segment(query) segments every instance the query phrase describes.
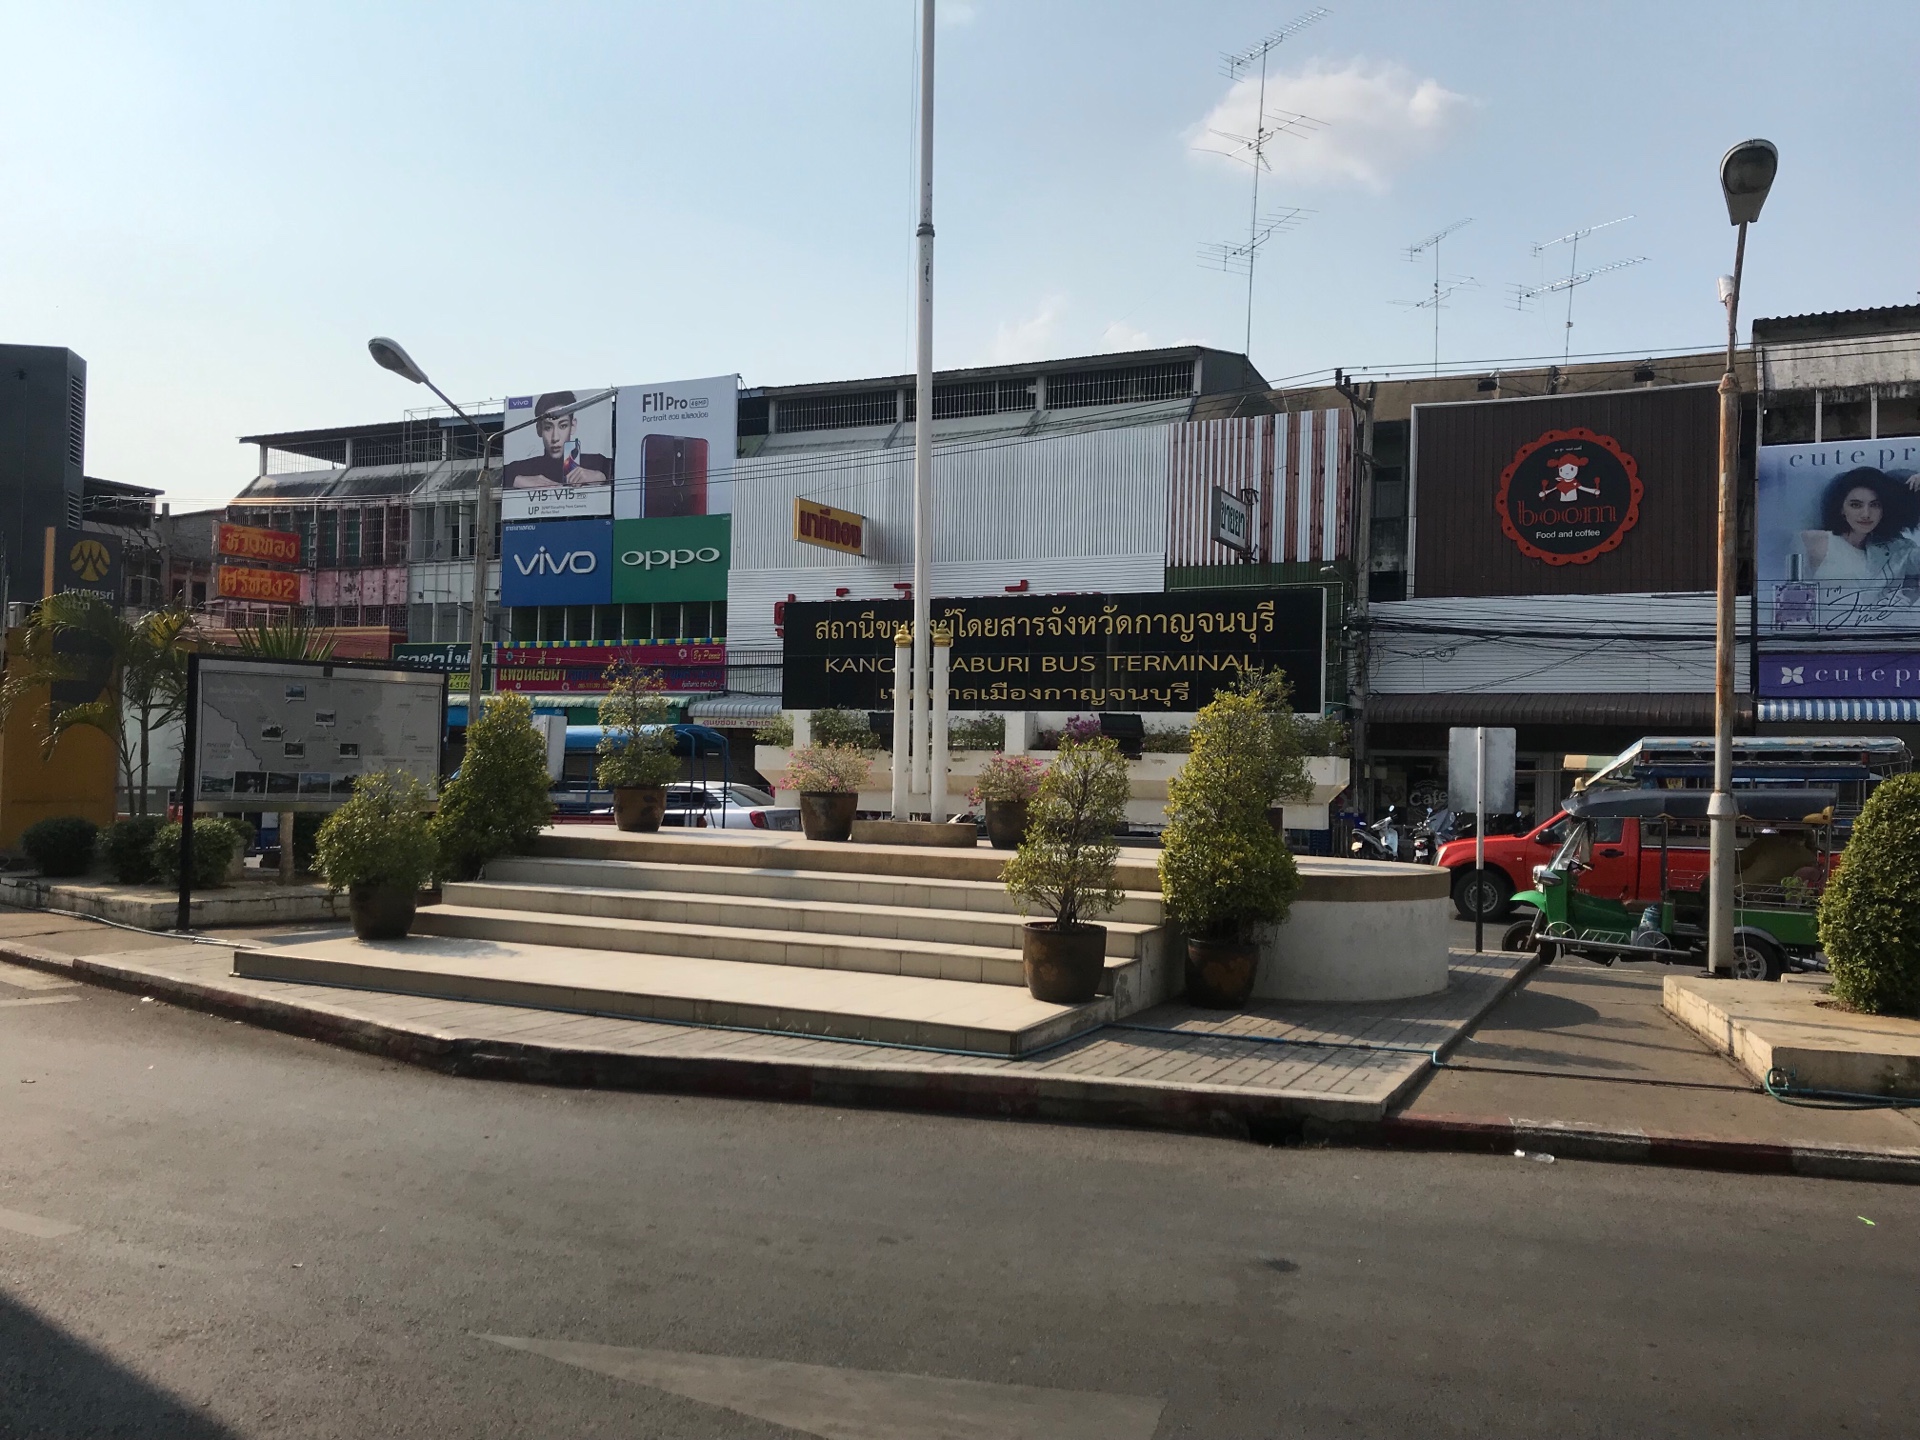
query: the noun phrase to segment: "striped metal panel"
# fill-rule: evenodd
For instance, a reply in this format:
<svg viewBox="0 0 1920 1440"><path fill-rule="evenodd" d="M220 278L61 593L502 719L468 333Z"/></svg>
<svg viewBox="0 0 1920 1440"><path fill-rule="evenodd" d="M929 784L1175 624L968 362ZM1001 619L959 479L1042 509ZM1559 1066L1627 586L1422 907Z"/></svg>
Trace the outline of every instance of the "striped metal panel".
<svg viewBox="0 0 1920 1440"><path fill-rule="evenodd" d="M1843 722L1920 723L1920 700L1908 699L1763 699L1758 702L1757 719L1764 723Z"/></svg>
<svg viewBox="0 0 1920 1440"><path fill-rule="evenodd" d="M1239 556L1211 539L1211 494L1216 487L1257 493L1258 563L1327 562L1348 556L1351 545L1353 430L1348 411L1329 410L1188 423L1171 427L1168 452L1167 564L1172 567L1230 564Z"/></svg>

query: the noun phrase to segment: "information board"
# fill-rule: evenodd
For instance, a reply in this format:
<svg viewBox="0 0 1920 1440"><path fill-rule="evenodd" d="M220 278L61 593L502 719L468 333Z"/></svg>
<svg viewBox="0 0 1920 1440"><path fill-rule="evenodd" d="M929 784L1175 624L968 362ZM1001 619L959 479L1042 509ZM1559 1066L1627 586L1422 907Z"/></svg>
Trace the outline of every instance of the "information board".
<svg viewBox="0 0 1920 1440"><path fill-rule="evenodd" d="M344 803L361 775L396 770L409 772L430 788L437 786L444 722L445 676L407 669L196 656L197 704L191 717L195 804L203 810L326 811Z"/></svg>
<svg viewBox="0 0 1920 1440"><path fill-rule="evenodd" d="M1112 594L1023 594L932 600L931 619L951 632L949 707L953 710L1104 710L1159 713L1196 711L1250 668L1284 670L1297 712L1318 714L1324 701L1324 589L1304 586ZM876 710L893 704L894 631L910 619L910 601L789 602L784 615L783 708L844 708Z"/></svg>

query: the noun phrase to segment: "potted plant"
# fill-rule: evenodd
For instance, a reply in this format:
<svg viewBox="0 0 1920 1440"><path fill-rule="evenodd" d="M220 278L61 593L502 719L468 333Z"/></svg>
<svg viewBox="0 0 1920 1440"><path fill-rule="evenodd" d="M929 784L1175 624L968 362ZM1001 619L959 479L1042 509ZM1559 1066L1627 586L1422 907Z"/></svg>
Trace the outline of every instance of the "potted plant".
<svg viewBox="0 0 1920 1440"><path fill-rule="evenodd" d="M419 891L434 874L439 849L427 824L433 797L427 787L406 771L366 774L357 781L351 798L324 821L317 834L316 867L333 891L347 891L353 931L360 940L401 939L413 924Z"/></svg>
<svg viewBox="0 0 1920 1440"><path fill-rule="evenodd" d="M855 746L829 743L799 747L792 752L781 787L800 792L802 829L809 840L844 841L850 837L861 787L869 781L870 761L866 752Z"/></svg>
<svg viewBox="0 0 1920 1440"><path fill-rule="evenodd" d="M970 804L984 804L988 836L994 849L1017 849L1026 831L1031 803L1039 788L1045 769L1043 763L1030 757L996 754L988 760L968 795Z"/></svg>
<svg viewBox="0 0 1920 1440"><path fill-rule="evenodd" d="M1169 784L1168 820L1159 867L1166 912L1186 937L1186 995L1193 1004L1231 1008L1245 1003L1257 978L1259 947L1253 928L1283 922L1299 886L1298 872L1284 839L1268 821L1269 805L1297 788L1298 740L1289 711L1273 707L1273 677L1255 677L1238 689L1222 693L1195 717L1189 763Z"/></svg>
<svg viewBox="0 0 1920 1440"><path fill-rule="evenodd" d="M1064 739L1057 759L1041 778L1029 810L1026 833L1002 874L1007 891L1023 902L1022 912L1037 904L1052 912L1053 921L1029 921L1022 930L1023 960L1028 987L1035 999L1062 1004L1083 1004L1095 998L1104 969L1105 927L1088 921L1113 909L1123 897L1114 877L1118 851L1113 834L1122 821L1129 788L1126 764L1112 739Z"/></svg>
<svg viewBox="0 0 1920 1440"><path fill-rule="evenodd" d="M597 745L599 786L613 790L616 826L621 832L657 832L665 812L667 783L679 778L680 766L673 752L677 739L662 674L618 661L604 672L610 689L598 708L603 734Z"/></svg>

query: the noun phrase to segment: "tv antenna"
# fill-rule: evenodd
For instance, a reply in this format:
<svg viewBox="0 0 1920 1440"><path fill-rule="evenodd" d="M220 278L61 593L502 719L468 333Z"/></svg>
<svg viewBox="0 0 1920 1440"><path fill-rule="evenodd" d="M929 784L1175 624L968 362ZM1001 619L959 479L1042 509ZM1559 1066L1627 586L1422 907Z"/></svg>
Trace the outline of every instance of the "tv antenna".
<svg viewBox="0 0 1920 1440"><path fill-rule="evenodd" d="M1514 287L1514 304L1516 309L1524 311L1532 300L1543 295L1565 291L1568 297L1563 348L1563 365L1570 357L1574 294L1578 287L1600 275L1645 262L1648 257L1641 256L1600 266L1581 273L1576 267L1579 242L1598 231L1636 218L1630 215L1576 230L1553 240L1532 245L1532 253L1537 260L1555 245L1568 245L1570 258L1568 274L1561 279L1531 287Z"/></svg>
<svg viewBox="0 0 1920 1440"><path fill-rule="evenodd" d="M1431 293L1428 299L1412 303L1414 308L1429 308L1433 309L1434 341L1434 374L1438 374L1440 355L1440 311L1446 298L1459 289L1478 285L1472 277L1458 277L1443 290L1440 257L1442 241L1471 222L1473 217L1466 217L1451 224L1406 248L1405 257L1409 262L1416 261L1425 251L1433 252L1434 274Z"/></svg>
<svg viewBox="0 0 1920 1440"><path fill-rule="evenodd" d="M1253 172L1249 233L1246 243L1209 245L1202 247L1202 263L1236 273L1244 266L1247 282L1245 349L1250 354L1255 260L1268 239L1294 226L1266 224L1275 217L1260 215L1259 186L1261 171L1270 169L1265 152L1269 143L1281 135L1303 136L1323 127L1325 123L1307 116L1288 112L1267 112L1265 100L1268 55L1286 40L1332 13L1326 7L1317 7L1294 18L1246 49L1222 57L1221 72L1236 84L1257 67L1259 77L1253 134L1243 135L1210 129L1208 133L1229 143L1229 148L1198 147L1248 163ZM1302 218L1308 211L1279 212Z"/></svg>

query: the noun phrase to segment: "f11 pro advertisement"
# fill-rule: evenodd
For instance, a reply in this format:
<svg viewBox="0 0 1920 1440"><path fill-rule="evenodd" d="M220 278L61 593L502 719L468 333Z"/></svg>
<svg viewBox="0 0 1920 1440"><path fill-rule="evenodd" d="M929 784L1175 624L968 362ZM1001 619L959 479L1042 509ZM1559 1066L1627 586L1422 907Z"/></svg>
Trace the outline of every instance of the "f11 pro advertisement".
<svg viewBox="0 0 1920 1440"><path fill-rule="evenodd" d="M733 510L732 476L737 444L737 375L624 386L619 390L617 415L618 447L615 456L614 517L619 520L678 518L727 514Z"/></svg>

